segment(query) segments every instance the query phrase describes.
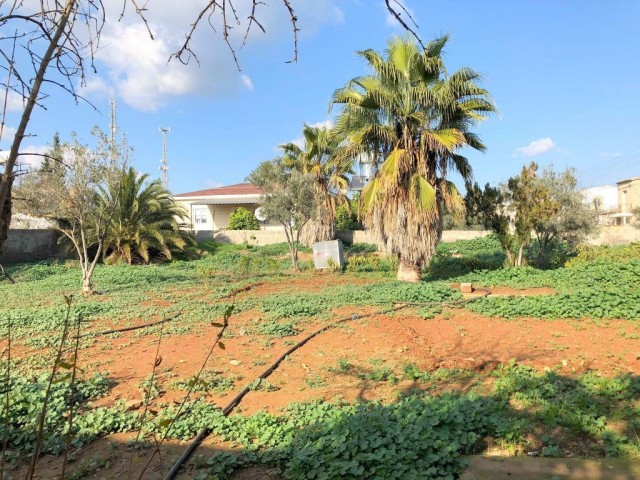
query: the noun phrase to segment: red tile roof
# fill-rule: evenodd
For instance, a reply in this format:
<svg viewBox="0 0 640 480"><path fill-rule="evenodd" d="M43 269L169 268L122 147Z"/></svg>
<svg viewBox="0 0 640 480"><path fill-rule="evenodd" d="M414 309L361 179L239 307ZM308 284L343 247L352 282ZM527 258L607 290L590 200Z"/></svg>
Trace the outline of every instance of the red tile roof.
<svg viewBox="0 0 640 480"><path fill-rule="evenodd" d="M253 194L260 195L263 193L262 189L250 183L241 183L238 184L203 190L174 195L174 197L193 197L208 196L231 195L249 195Z"/></svg>

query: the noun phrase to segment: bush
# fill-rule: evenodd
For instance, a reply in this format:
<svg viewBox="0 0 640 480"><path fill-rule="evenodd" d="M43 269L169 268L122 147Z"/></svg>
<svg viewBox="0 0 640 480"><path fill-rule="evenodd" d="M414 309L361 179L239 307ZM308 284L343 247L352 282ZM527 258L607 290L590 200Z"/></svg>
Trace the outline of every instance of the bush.
<svg viewBox="0 0 640 480"><path fill-rule="evenodd" d="M364 229L363 225L359 222L355 213L352 209L350 214L346 205L341 205L336 208L335 216L336 226L336 230L362 230Z"/></svg>
<svg viewBox="0 0 640 480"><path fill-rule="evenodd" d="M579 245L576 249L576 256L565 264L568 268L581 263L599 260L606 260L614 262L626 262L640 259L640 243L636 242L627 245L614 246L604 245L599 246L587 245Z"/></svg>
<svg viewBox="0 0 640 480"><path fill-rule="evenodd" d="M238 207L229 217L229 223L227 229L230 230L259 230L260 226L258 221L254 214L242 207Z"/></svg>

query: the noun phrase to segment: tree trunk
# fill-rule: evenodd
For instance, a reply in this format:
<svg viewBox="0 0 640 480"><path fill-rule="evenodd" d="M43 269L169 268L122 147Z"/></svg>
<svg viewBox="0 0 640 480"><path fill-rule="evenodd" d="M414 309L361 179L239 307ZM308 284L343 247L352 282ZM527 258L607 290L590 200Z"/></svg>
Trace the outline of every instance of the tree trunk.
<svg viewBox="0 0 640 480"><path fill-rule="evenodd" d="M95 293L94 288L94 286L91 277L85 272L83 272L82 285L82 293L85 295L91 295Z"/></svg>
<svg viewBox="0 0 640 480"><path fill-rule="evenodd" d="M2 248L7 238L11 219L12 209L11 189L12 189L13 178L11 178L8 188L8 195L6 200L0 212L0 256L2 253Z"/></svg>
<svg viewBox="0 0 640 480"><path fill-rule="evenodd" d="M516 265L515 256L513 252L508 248L504 248L506 249L503 249L506 255L509 267L515 267Z"/></svg>
<svg viewBox="0 0 640 480"><path fill-rule="evenodd" d="M523 254L524 246L522 243L519 247L517 262L517 267L521 267L522 266Z"/></svg>
<svg viewBox="0 0 640 480"><path fill-rule="evenodd" d="M297 246L293 245L290 246L291 253L292 269L297 271L298 269L298 263Z"/></svg>
<svg viewBox="0 0 640 480"><path fill-rule="evenodd" d="M420 281L421 277L421 269L419 266L400 260L400 261L397 273L397 280L402 281L416 283Z"/></svg>
<svg viewBox="0 0 640 480"><path fill-rule="evenodd" d="M49 65L59 47L59 43L67 25L70 16L73 10L76 6L77 0L67 0L64 10L60 14L54 35L49 39L49 43L46 50L43 55L39 66L33 81L32 87L26 100L26 104L14 137L5 166L4 172L0 178L0 216L4 217L6 203L10 201L10 189L13 182L13 173L22 141L26 134L26 129L29 122L31 114L39 96L39 92ZM10 221L11 208L9 207L9 215L6 224L0 218L0 251L6 237L3 237L3 230L8 228Z"/></svg>

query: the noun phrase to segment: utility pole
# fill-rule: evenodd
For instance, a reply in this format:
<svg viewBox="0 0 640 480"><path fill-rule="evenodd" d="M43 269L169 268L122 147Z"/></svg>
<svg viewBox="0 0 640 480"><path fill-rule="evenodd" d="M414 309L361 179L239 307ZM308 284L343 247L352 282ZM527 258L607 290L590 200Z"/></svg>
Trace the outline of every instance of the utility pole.
<svg viewBox="0 0 640 480"><path fill-rule="evenodd" d="M161 181L164 188L168 190L169 186L168 172L169 170L167 155L167 148L166 135L170 132L170 128L166 127L160 127L159 130L163 137L163 150L160 167L159 168L161 172Z"/></svg>

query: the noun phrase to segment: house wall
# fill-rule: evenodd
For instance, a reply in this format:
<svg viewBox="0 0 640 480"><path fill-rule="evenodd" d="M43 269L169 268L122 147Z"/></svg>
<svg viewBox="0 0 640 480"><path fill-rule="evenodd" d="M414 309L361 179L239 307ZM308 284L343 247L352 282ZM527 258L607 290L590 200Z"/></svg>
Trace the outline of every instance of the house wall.
<svg viewBox="0 0 640 480"><path fill-rule="evenodd" d="M640 179L633 179L618 184L618 204L625 208L626 206L626 211L630 211L634 208L640 206ZM625 197L625 193L626 191L626 199Z"/></svg>
<svg viewBox="0 0 640 480"><path fill-rule="evenodd" d="M618 183L618 197L619 211L622 213L630 213L635 208L640 207L640 178L636 178ZM624 225L633 223L634 219L631 217L626 218L618 218L616 223Z"/></svg>
<svg viewBox="0 0 640 480"><path fill-rule="evenodd" d="M227 229L229 222L229 216L239 207L244 208L253 213L260 204L256 204L204 205L200 204L196 201L181 201L177 198L176 201L184 207L188 213L188 220L192 226L192 231L196 232L202 232L206 236L206 232L210 232ZM203 209L206 213L206 223L195 224L194 209ZM263 229L281 229L280 224L274 222L266 221L263 225Z"/></svg>

